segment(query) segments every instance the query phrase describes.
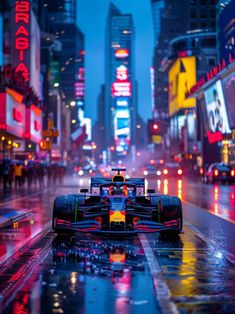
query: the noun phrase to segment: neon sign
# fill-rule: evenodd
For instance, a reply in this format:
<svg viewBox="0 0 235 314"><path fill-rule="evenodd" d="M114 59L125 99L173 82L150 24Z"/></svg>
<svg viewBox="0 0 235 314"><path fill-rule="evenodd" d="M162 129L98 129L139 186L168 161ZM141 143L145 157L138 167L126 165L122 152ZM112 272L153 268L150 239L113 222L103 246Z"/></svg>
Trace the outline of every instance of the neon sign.
<svg viewBox="0 0 235 314"><path fill-rule="evenodd" d="M221 141L222 141L223 137L221 132L220 131L214 132L210 132L209 130L207 133L208 140L210 144L215 143Z"/></svg>
<svg viewBox="0 0 235 314"><path fill-rule="evenodd" d="M213 78L215 77L230 64L234 62L235 62L235 60L232 54L233 53L229 53L228 60L224 59L223 59L209 71L207 72L205 76L199 79L195 85L191 87L189 92L186 93L186 97L188 97L190 96L201 88L205 83L209 81Z"/></svg>
<svg viewBox="0 0 235 314"><path fill-rule="evenodd" d="M17 122L22 123L23 121L23 116L22 112L19 111L15 108L13 108L12 112L13 120L15 120Z"/></svg>
<svg viewBox="0 0 235 314"><path fill-rule="evenodd" d="M15 19L14 21L16 26L16 30L14 34L14 47L17 53L16 54L16 68L15 70L17 74L17 72L21 72L24 78L25 82L28 82L30 74L29 73L29 67L27 66L27 62L29 62L29 57L28 59L27 52L29 51L30 45L30 33L29 29L30 25L30 2L25 0L26 1L16 1L15 8Z"/></svg>
<svg viewBox="0 0 235 314"><path fill-rule="evenodd" d="M127 58L129 55L129 50L127 49L119 49L115 51L115 57L119 59L119 58L122 59Z"/></svg>
<svg viewBox="0 0 235 314"><path fill-rule="evenodd" d="M116 77L118 82L127 82L128 80L128 70L126 66L123 65L119 66L116 70Z"/></svg>
<svg viewBox="0 0 235 314"><path fill-rule="evenodd" d="M119 97L127 97L131 96L132 88L131 82L122 82L124 83L119 82L115 82L113 83L112 84L112 96Z"/></svg>

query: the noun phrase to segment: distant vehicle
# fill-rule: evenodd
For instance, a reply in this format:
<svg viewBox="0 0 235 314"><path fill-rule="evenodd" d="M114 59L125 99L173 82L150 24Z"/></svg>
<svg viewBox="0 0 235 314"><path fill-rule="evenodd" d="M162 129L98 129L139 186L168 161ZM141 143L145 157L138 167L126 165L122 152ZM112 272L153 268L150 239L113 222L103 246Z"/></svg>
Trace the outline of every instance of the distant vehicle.
<svg viewBox="0 0 235 314"><path fill-rule="evenodd" d="M161 178L167 178L171 177L176 178L181 178L183 176L183 172L182 168L179 163L175 162L167 162L162 166L161 173Z"/></svg>
<svg viewBox="0 0 235 314"><path fill-rule="evenodd" d="M90 232L114 234L131 234L141 232L148 233L162 231L170 231L177 234L181 232L183 220L182 215L182 207L180 199L175 196L171 196L155 194L155 190L149 190L145 193L145 178L127 178L120 174L121 171L126 171L126 169L118 168L111 169L118 172L112 178L100 177L91 177L90 190L86 189L81 189L80 194L75 194L61 195L56 197L54 202L52 222L52 228L56 233L77 232Z"/></svg>
<svg viewBox="0 0 235 314"><path fill-rule="evenodd" d="M227 164L223 163L213 163L206 169L202 175L202 182L207 184L210 183L214 184L212 183L220 182L224 183L226 182L230 184L233 182L235 182L235 170L231 168L231 166Z"/></svg>
<svg viewBox="0 0 235 314"><path fill-rule="evenodd" d="M144 170L143 172L144 176L149 177L154 177L157 179L167 179L172 177L173 178L181 178L183 175L183 171L181 166L176 162L168 162L164 163L160 163L152 165L147 165Z"/></svg>

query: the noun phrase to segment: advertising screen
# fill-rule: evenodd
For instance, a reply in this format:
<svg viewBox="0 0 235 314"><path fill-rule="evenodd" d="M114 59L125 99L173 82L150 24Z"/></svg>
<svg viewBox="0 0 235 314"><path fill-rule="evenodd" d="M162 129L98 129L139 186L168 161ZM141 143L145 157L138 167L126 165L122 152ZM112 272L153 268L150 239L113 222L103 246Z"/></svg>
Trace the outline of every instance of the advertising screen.
<svg viewBox="0 0 235 314"><path fill-rule="evenodd" d="M180 109L185 108L191 108L195 107L196 103L194 98L186 99L186 94L190 89L196 82L196 61L195 57L186 57L177 59L170 69L169 74L169 113L171 117L175 113Z"/></svg>
<svg viewBox="0 0 235 314"><path fill-rule="evenodd" d="M0 129L7 130L9 133L18 137L24 137L25 133L26 108L23 104L19 103L6 93L0 93L1 110L0 113Z"/></svg>
<svg viewBox="0 0 235 314"><path fill-rule="evenodd" d="M37 107L33 105L31 105L30 108L30 136L32 141L36 143L39 143L41 139L42 125L42 111Z"/></svg>
<svg viewBox="0 0 235 314"><path fill-rule="evenodd" d="M227 112L229 112L228 119L230 128L233 129L235 128L235 107L234 103L235 99L235 77L234 73L231 73L230 75L223 79L222 83L223 83L224 94L226 102Z"/></svg>
<svg viewBox="0 0 235 314"><path fill-rule="evenodd" d="M116 100L116 106L119 107L128 107L129 103L129 102L128 98L121 97L117 97Z"/></svg>
<svg viewBox="0 0 235 314"><path fill-rule="evenodd" d="M40 98L41 98L40 81L40 30L35 16L33 12L31 10L31 23L30 28L31 34L33 34L30 39L30 85L34 90L39 97Z"/></svg>
<svg viewBox="0 0 235 314"><path fill-rule="evenodd" d="M222 87L221 80L219 80L211 86L204 92L206 105L208 123L209 131L213 133L217 132L221 132L222 134L231 133L231 131L229 127L227 114L226 110L224 97Z"/></svg>

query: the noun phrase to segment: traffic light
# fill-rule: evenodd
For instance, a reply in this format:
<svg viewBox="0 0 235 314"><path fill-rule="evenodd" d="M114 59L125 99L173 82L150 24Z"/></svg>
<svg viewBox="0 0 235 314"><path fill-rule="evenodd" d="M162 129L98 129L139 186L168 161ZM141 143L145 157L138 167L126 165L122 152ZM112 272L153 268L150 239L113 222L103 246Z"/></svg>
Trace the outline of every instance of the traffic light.
<svg viewBox="0 0 235 314"><path fill-rule="evenodd" d="M157 122L153 120L148 120L147 129L148 127L148 141L149 143L153 143L153 137L157 135L159 135L160 129L160 124Z"/></svg>
<svg viewBox="0 0 235 314"><path fill-rule="evenodd" d="M41 140L39 145L41 150L51 150L51 141L49 140Z"/></svg>
<svg viewBox="0 0 235 314"><path fill-rule="evenodd" d="M152 129L153 134L158 134L159 128L159 124L157 122L153 122Z"/></svg>

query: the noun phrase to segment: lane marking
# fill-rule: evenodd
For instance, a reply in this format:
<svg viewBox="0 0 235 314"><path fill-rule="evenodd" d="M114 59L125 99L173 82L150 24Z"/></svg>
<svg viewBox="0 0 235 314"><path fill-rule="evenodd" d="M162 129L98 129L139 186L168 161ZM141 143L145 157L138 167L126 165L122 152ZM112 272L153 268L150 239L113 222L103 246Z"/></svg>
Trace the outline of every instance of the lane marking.
<svg viewBox="0 0 235 314"><path fill-rule="evenodd" d="M208 237L201 232L198 228L194 226L189 222L185 220L184 221L183 225L188 226L194 233L197 236L205 243L209 245L209 246L215 250L221 251L230 262L234 265L235 265L235 256L231 253L219 245L218 244L218 243Z"/></svg>
<svg viewBox="0 0 235 314"><path fill-rule="evenodd" d="M168 314L171 313L179 313L177 308L175 304L172 300L171 298L172 296L169 288L165 280L164 280L161 268L156 258L152 248L145 234L138 234L139 239L143 248L148 264L149 268L152 278L154 287L156 294L157 300L161 309L162 313Z"/></svg>

